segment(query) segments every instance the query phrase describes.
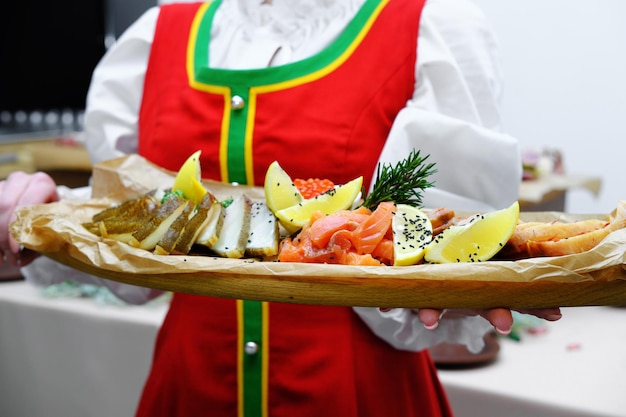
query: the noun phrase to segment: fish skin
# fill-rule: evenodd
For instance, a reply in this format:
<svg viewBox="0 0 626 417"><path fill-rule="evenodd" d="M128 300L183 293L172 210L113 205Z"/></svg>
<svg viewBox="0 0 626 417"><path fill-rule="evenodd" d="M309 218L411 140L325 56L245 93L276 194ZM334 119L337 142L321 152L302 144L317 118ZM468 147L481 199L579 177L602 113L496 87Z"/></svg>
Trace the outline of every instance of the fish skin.
<svg viewBox="0 0 626 417"><path fill-rule="evenodd" d="M190 202L179 196L172 195L162 203L155 215L148 220L138 229L132 234L132 238L129 242L130 246L138 247L147 250L153 250L158 242L169 227Z"/></svg>
<svg viewBox="0 0 626 417"><path fill-rule="evenodd" d="M156 191L153 190L138 197L133 199L131 199L97 213L92 218L93 223L106 220L116 219L120 221L127 219L144 219L156 210L161 204L155 196Z"/></svg>
<svg viewBox="0 0 626 417"><path fill-rule="evenodd" d="M221 208L221 205L212 193L207 192L199 204L197 205L195 214L190 218L181 234L179 239L171 252L180 255L184 255L188 254L199 235L209 219L209 214L212 209L216 209L218 204Z"/></svg>
<svg viewBox="0 0 626 417"><path fill-rule="evenodd" d="M189 222L194 208L194 203L188 202L180 213L165 232L154 248L155 254L162 255L169 255L174 249L186 226Z"/></svg>
<svg viewBox="0 0 626 417"><path fill-rule="evenodd" d="M118 235L126 235L135 231L149 218L157 211L160 206L159 200L154 195L156 191L152 191L136 198L126 201L97 213L92 218L92 222L82 223L86 229L95 234L107 238L112 238L116 239Z"/></svg>

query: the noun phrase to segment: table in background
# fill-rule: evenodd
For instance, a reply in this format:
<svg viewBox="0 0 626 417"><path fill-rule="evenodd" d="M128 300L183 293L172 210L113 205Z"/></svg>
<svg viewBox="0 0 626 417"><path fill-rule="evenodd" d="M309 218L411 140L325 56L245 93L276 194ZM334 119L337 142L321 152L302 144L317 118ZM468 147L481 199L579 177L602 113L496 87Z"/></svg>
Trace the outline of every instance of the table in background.
<svg viewBox="0 0 626 417"><path fill-rule="evenodd" d="M18 170L27 172L44 171L51 175L59 185L65 185L71 188L88 185L92 167L88 153L78 134L65 137L23 139L11 141L0 141L0 179L6 178L10 173Z"/></svg>
<svg viewBox="0 0 626 417"><path fill-rule="evenodd" d="M149 368L155 336L166 312L166 306L131 306L99 305L92 299L48 299L26 281L0 282L0 416L21 417L125 417L132 416ZM622 382L626 369L626 309L606 307L563 308L564 318L558 322L545 324L547 331L542 334L523 334L520 342L502 338L500 352L495 362L480 368L440 370L440 377L447 390L457 417L618 417L626 415L626 401Z"/></svg>
<svg viewBox="0 0 626 417"><path fill-rule="evenodd" d="M532 180L523 181L520 188L519 197L520 207L522 211L552 211L565 212L566 194L568 190L579 188L586 189L596 196L599 194L602 182L600 178L587 176L575 175L555 174Z"/></svg>
<svg viewBox="0 0 626 417"><path fill-rule="evenodd" d="M25 281L0 282L0 416L17 417L129 417L133 414L150 366L156 333L167 311L166 305L136 306L100 305L90 298L45 298L40 291Z"/></svg>
<svg viewBox="0 0 626 417"><path fill-rule="evenodd" d="M562 308L563 318L555 323L546 323L546 332L538 334L523 334L519 342L507 338L501 339L501 350L495 362L480 368L440 370L440 377L447 390L457 417L626 417L626 398L624 394L623 383L626 367L626 309L610 307L582 307L578 308Z"/></svg>

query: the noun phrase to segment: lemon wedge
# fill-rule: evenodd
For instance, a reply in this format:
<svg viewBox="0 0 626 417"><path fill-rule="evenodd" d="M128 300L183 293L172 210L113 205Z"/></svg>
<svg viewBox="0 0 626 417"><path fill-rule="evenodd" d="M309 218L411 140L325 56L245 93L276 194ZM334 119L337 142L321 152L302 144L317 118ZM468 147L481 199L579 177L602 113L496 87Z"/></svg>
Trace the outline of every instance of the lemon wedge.
<svg viewBox="0 0 626 417"><path fill-rule="evenodd" d="M267 169L264 185L264 190L267 206L274 214L280 210L296 205L304 199L291 178L284 170L276 160Z"/></svg>
<svg viewBox="0 0 626 417"><path fill-rule="evenodd" d="M323 214L331 214L341 210L349 209L360 194L364 177L358 177L347 183L334 188L313 198L304 200L296 204L274 212L281 224L289 233L294 233L308 223L313 213L320 210Z"/></svg>
<svg viewBox="0 0 626 417"><path fill-rule="evenodd" d="M426 245L432 241L432 225L430 220L426 214L417 207L406 204L398 204L392 220L393 241L394 251L394 266L400 266L413 265L421 261L424 255Z"/></svg>
<svg viewBox="0 0 626 417"><path fill-rule="evenodd" d="M172 191L177 192L181 192L184 198L198 204L202 201L202 199L207 192L201 182L201 170L199 156L200 158L201 151L197 151L190 156L180 168L177 174L172 187Z"/></svg>
<svg viewBox="0 0 626 417"><path fill-rule="evenodd" d="M203 184L197 178L191 178L191 186L189 192L188 190L189 195L188 199L195 203L196 205L200 203L203 199L203 198L207 193L207 191Z"/></svg>
<svg viewBox="0 0 626 417"><path fill-rule="evenodd" d="M432 242L425 247L424 259L430 263L478 262L487 261L500 251L512 235L519 221L519 203L515 202L507 208L483 214L474 215L461 224L452 226L445 230L434 238Z"/></svg>

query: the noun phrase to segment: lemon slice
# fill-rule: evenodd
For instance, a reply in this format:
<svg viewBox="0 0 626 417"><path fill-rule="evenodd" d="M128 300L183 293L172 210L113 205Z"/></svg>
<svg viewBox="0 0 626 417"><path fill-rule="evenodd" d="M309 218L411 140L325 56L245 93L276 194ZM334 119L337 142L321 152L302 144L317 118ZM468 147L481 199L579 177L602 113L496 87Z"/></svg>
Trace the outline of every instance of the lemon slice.
<svg viewBox="0 0 626 417"><path fill-rule="evenodd" d="M172 187L172 191L177 192L177 191L181 192L184 198L198 204L202 201L202 199L207 192L201 182L201 171L199 158L202 151L197 151L190 156L180 168L177 174Z"/></svg>
<svg viewBox="0 0 626 417"><path fill-rule="evenodd" d="M313 198L304 200L299 203L277 211L275 213L281 224L288 232L293 233L297 231L307 224L314 212L320 211L324 214L331 214L341 210L349 209L360 194L363 181L363 177L359 177L347 183L336 187L334 189L321 194Z"/></svg>
<svg viewBox="0 0 626 417"><path fill-rule="evenodd" d="M301 202L303 198L290 176L284 170L276 160L268 168L265 179L264 188L266 203L269 209L274 213L278 211L295 205Z"/></svg>
<svg viewBox="0 0 626 417"><path fill-rule="evenodd" d="M191 186L188 192L189 194L188 199L195 203L196 205L200 203L203 199L203 198L207 193L207 191L203 184L197 178L191 178Z"/></svg>
<svg viewBox="0 0 626 417"><path fill-rule="evenodd" d="M435 237L431 243L426 246L424 258L429 263L479 262L487 261L500 251L512 235L519 220L519 203L515 202L508 208L483 214L472 216L464 223L450 227Z"/></svg>
<svg viewBox="0 0 626 417"><path fill-rule="evenodd" d="M419 262L423 258L426 245L432 241L432 225L430 220L426 214L418 208L407 204L397 204L392 223L394 254L394 266L400 266L413 265Z"/></svg>

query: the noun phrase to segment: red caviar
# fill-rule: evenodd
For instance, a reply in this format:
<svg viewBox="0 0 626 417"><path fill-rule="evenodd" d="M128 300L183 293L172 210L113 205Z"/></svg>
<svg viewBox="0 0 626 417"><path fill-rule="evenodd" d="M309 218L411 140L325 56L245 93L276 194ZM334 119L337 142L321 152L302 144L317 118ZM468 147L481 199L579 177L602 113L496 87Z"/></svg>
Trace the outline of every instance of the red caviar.
<svg viewBox="0 0 626 417"><path fill-rule="evenodd" d="M303 197L306 199L312 198L334 188L334 183L328 179L311 178L307 179L295 179L294 184L298 189Z"/></svg>

